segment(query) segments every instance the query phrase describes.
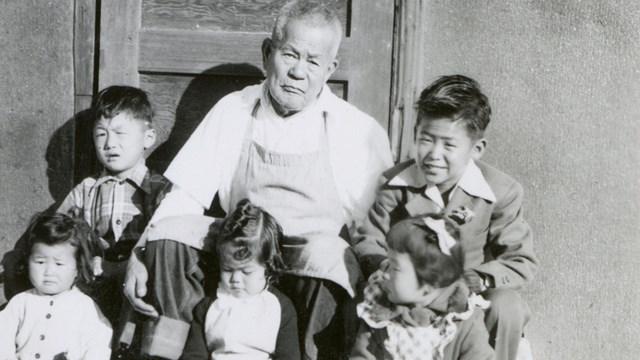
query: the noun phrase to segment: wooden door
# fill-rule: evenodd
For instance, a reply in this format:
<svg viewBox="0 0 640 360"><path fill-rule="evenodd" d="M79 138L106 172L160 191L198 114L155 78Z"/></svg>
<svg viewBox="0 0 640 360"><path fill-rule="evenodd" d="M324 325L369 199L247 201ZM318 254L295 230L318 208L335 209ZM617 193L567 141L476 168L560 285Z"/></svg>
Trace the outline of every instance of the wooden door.
<svg viewBox="0 0 640 360"><path fill-rule="evenodd" d="M264 79L260 47L264 38L269 37L278 11L286 1L251 0L247 1L227 0L102 0L99 13L99 88L120 83L139 86L149 93L156 113L155 119L162 143L149 159L150 166L163 171L211 107L224 95ZM372 116L387 130L389 126L393 39L394 0L332 0L346 31L338 56L340 65L328 83L332 91Z"/></svg>

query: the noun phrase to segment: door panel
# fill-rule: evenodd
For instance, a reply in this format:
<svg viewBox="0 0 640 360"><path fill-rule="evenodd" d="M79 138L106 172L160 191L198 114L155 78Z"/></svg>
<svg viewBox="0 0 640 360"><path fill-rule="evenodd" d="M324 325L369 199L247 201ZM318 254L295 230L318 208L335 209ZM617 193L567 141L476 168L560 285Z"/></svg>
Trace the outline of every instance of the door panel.
<svg viewBox="0 0 640 360"><path fill-rule="evenodd" d="M208 0L191 0L187 1L179 0L147 0L142 2L142 24L144 28L195 30L208 30L226 32L270 33L278 12L288 0L255 0L251 1L223 0L212 1ZM324 2L333 5L335 11L342 23L344 28L347 29L348 21L347 13L348 9L348 1L340 0L328 0Z"/></svg>
<svg viewBox="0 0 640 360"><path fill-rule="evenodd" d="M114 84L129 84L140 87L149 93L156 112L155 119L162 144L149 159L150 165L163 171L206 113L220 98L247 85L258 83L264 78L260 48L263 40L269 36L278 11L286 1L180 0L135 0L131 1L103 0L101 4L100 29L100 88ZM338 56L340 65L328 83L332 91L372 116L387 130L389 123L389 105L391 82L394 0L332 0L346 32Z"/></svg>

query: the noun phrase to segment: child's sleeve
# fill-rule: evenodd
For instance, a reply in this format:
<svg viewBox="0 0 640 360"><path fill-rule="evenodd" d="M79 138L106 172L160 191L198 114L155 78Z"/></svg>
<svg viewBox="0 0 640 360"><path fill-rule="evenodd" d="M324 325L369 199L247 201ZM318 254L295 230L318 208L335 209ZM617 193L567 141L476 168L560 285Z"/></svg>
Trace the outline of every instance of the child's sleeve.
<svg viewBox="0 0 640 360"><path fill-rule="evenodd" d="M200 359L204 360L208 360L210 356L210 353L207 347L204 326L207 312L213 301L209 298L205 298L194 308L193 313L194 317L192 321L186 343L182 355L180 359L187 360L196 360Z"/></svg>
<svg viewBox="0 0 640 360"><path fill-rule="evenodd" d="M380 263L386 258L387 254L386 243L385 239L391 225L391 213L399 205L401 198L401 190L388 189L381 185L374 203L353 239L353 249L358 259L359 264L366 279L379 268ZM383 184L388 180L383 176L380 182Z"/></svg>
<svg viewBox="0 0 640 360"><path fill-rule="evenodd" d="M490 275L492 282L492 287L520 288L532 280L537 269L538 262L533 249L533 235L529 224L524 220L522 208L523 190L522 186L514 181L508 189L500 196L492 214L488 237L488 245L491 253L495 259L472 268L480 273Z"/></svg>
<svg viewBox="0 0 640 360"><path fill-rule="evenodd" d="M150 179L152 191L152 195L153 201L148 210L149 214L145 214L150 218L151 218L164 199L167 194L172 190L173 184L165 177L160 174L156 173L152 170L152 175Z"/></svg>
<svg viewBox="0 0 640 360"><path fill-rule="evenodd" d="M21 321L21 316L24 312L24 297L19 294L12 299L0 313L0 359L4 359L13 360L17 359L16 354L16 337L18 332L18 328Z"/></svg>
<svg viewBox="0 0 640 360"><path fill-rule="evenodd" d="M84 355L81 359L102 360L109 360L111 356L111 349L112 329L109 322L96 305L92 300L88 311L85 311L85 327L83 332L84 338Z"/></svg>
<svg viewBox="0 0 640 360"><path fill-rule="evenodd" d="M300 348L297 324L297 317L295 309L290 299L283 295L277 296L281 306L281 320L276 342L276 346L273 358L275 360L297 360L301 358L300 353Z"/></svg>

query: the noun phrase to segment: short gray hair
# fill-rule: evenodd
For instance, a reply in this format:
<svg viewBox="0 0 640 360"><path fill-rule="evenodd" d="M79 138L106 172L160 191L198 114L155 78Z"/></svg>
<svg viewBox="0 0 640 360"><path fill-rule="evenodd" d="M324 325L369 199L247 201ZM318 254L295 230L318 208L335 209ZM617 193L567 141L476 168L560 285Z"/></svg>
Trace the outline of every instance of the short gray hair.
<svg viewBox="0 0 640 360"><path fill-rule="evenodd" d="M337 38L336 43L332 52L332 57L336 56L342 36L342 24L331 6L322 1L306 0L293 0L284 5L278 15L272 34L272 41L275 46L278 46L284 35L284 31L286 26L290 21L304 19L308 21L307 23L312 26L331 26Z"/></svg>

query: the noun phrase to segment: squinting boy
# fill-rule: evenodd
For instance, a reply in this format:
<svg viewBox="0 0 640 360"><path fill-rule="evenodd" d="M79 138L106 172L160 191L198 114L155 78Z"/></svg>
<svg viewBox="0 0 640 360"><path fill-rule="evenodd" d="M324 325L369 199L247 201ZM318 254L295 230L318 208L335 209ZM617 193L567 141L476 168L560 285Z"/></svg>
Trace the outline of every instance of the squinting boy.
<svg viewBox="0 0 640 360"><path fill-rule="evenodd" d="M126 86L111 86L100 91L92 107L94 119L93 138L98 159L104 168L100 173L85 179L72 190L56 212L63 213L76 212L86 220L101 238L105 256L100 263L96 263L95 274L102 276L102 284L97 297L101 307L109 319L115 323L119 316L123 297L112 294L122 294L122 285L127 262L133 248L160 202L171 187L171 183L162 175L145 167L145 153L156 141L156 132L152 124L152 108L145 92L137 88Z"/></svg>

